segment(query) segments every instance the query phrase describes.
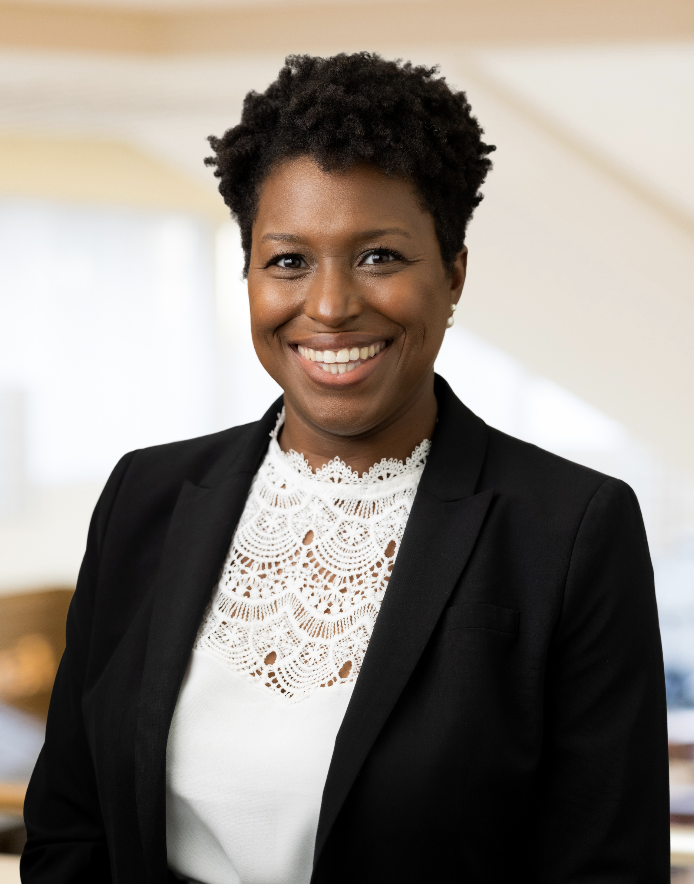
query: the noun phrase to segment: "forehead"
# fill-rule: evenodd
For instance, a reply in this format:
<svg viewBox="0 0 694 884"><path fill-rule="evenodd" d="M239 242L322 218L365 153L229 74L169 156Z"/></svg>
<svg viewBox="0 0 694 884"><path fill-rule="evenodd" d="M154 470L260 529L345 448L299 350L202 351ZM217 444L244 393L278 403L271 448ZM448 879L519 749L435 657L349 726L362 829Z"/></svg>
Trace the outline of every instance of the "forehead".
<svg viewBox="0 0 694 884"><path fill-rule="evenodd" d="M423 209L414 184L407 179L397 176L389 177L375 166L366 164L356 165L342 171L323 171L311 157L300 157L283 162L270 172L261 189L253 230L255 242L268 232L289 233L308 236L349 236L365 230L399 227L407 229L411 236L434 236L434 224L430 214Z"/></svg>

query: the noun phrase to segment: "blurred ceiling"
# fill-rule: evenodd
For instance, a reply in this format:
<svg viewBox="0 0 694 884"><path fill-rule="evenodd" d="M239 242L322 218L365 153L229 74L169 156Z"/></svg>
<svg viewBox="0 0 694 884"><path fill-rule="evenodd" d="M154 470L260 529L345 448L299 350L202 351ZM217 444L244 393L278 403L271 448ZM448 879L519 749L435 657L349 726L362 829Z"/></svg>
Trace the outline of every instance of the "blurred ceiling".
<svg viewBox="0 0 694 884"><path fill-rule="evenodd" d="M572 44L590 42L682 40L694 38L694 4L689 0L407 0L397 3L393 0L332 0L328 2L276 0L197 2L190 0L159 0L69 3L16 0L0 3L0 46L12 47L135 53L168 53L218 51L283 51L308 52L356 49L375 40L381 46L409 45L415 35L418 45L438 44L452 40L464 45Z"/></svg>

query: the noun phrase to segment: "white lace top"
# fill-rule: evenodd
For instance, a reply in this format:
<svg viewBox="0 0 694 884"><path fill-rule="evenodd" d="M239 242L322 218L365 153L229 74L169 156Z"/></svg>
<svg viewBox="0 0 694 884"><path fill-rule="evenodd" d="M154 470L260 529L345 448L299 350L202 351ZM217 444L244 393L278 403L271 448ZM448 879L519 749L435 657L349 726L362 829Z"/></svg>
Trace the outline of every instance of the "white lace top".
<svg viewBox="0 0 694 884"><path fill-rule="evenodd" d="M321 799L334 744L378 614L431 444L425 439L405 462L384 459L361 477L337 458L314 473L303 457L295 452L283 453L277 441L281 416L264 460L255 476L216 589L200 630L172 723L167 752L167 844L170 868L185 879L208 884L308 884Z"/></svg>

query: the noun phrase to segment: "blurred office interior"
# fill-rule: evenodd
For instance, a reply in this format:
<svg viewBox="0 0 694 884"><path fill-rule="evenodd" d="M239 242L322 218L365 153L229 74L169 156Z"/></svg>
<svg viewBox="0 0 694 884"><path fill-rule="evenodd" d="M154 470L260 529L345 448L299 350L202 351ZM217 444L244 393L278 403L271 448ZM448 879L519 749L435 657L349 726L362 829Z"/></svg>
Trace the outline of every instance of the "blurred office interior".
<svg viewBox="0 0 694 884"><path fill-rule="evenodd" d="M488 138L499 149L469 234L469 276L455 325L447 334L437 367L468 405L493 426L630 482L639 497L652 550L666 662L672 751L673 881L694 880L694 178L694 4L687 0L341 0L0 0L0 701L0 849L18 850L22 788L41 743L41 724L60 647L65 608L79 568L91 511L111 467L127 450L210 432L258 418L279 392L252 352L239 238L205 165L208 134L219 134L237 121L245 92L267 86L288 53L369 50L439 67L452 84L465 90ZM7 861L8 880L18 880L14 860Z"/></svg>

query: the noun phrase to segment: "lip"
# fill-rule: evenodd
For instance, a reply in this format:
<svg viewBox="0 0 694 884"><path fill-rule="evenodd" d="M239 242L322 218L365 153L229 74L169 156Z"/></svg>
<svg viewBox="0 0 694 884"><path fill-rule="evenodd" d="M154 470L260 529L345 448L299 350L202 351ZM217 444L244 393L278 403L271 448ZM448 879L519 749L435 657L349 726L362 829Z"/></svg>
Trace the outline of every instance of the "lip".
<svg viewBox="0 0 694 884"><path fill-rule="evenodd" d="M292 343L290 347L301 368L312 381L327 387L338 387L347 386L359 383L369 377L377 367L382 359L389 351L392 340L372 335L346 334L336 335L316 335ZM385 341L385 346L379 353L363 362L350 372L335 375L325 372L320 364L307 359L299 354L298 346L319 350L337 350L347 348L369 346Z"/></svg>

